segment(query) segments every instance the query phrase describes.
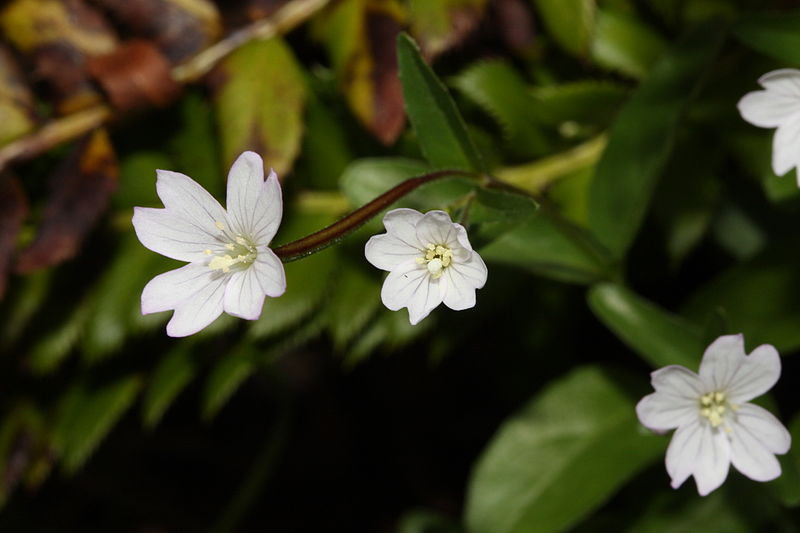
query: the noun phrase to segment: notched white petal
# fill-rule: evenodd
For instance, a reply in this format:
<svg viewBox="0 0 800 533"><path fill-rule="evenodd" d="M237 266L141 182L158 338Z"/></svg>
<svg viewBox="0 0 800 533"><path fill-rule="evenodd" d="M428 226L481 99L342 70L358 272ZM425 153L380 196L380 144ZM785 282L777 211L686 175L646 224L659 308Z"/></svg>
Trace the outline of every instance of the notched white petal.
<svg viewBox="0 0 800 533"><path fill-rule="evenodd" d="M662 394L672 396L678 399L689 399L693 401L697 401L704 391L699 376L695 373L679 365L670 365L651 372L651 384L656 391Z"/></svg>
<svg viewBox="0 0 800 533"><path fill-rule="evenodd" d="M202 226L197 225L168 209L162 209L135 207L132 222L138 238L143 245L149 249L162 255L178 260L190 262L203 260L207 249L216 250L221 247L220 242Z"/></svg>
<svg viewBox="0 0 800 533"><path fill-rule="evenodd" d="M175 309L181 303L187 300L207 285L213 282L219 274L212 271L205 265L195 263L191 263L180 268L166 272L155 277L144 287L141 298L141 308L142 314L147 314Z"/></svg>
<svg viewBox="0 0 800 533"><path fill-rule="evenodd" d="M234 230L238 233L244 233L253 228L257 202L264 184L264 173L263 162L260 156L254 152L245 151L233 163L228 174L227 183L227 194L226 205L230 219L234 226Z"/></svg>
<svg viewBox="0 0 800 533"><path fill-rule="evenodd" d="M409 261L400 265L389 273L382 287L381 296L384 305L391 310L398 310L404 307L408 307L410 323L415 325L429 314L435 307L441 303L442 299L438 281L431 280L427 269L417 264L413 261Z"/></svg>
<svg viewBox="0 0 800 533"><path fill-rule="evenodd" d="M168 211L180 217L206 233L213 234L219 230L216 228L217 222L227 223L225 211L216 199L199 184L186 175L176 172L164 170L157 170L157 181L156 186L158 194Z"/></svg>
<svg viewBox="0 0 800 533"><path fill-rule="evenodd" d="M697 399L681 398L657 392L646 396L640 400L636 407L637 416L642 425L653 431L660 432L672 429L698 421Z"/></svg>
<svg viewBox="0 0 800 533"><path fill-rule="evenodd" d="M455 262L444 272L447 283L443 291L443 302L450 308L454 310L462 310L474 307L476 300L475 290L483 287L487 279L488 271L481 257L476 252L472 252L469 260L465 262Z"/></svg>
<svg viewBox="0 0 800 533"><path fill-rule="evenodd" d="M249 268L244 270L238 271L232 274L226 285L223 306L225 312L233 316L249 320L254 320L260 317L265 297L265 293L259 282L255 269Z"/></svg>
<svg viewBox="0 0 800 533"><path fill-rule="evenodd" d="M438 210L426 212L416 224L416 234L419 241L425 245L430 244L450 244L457 241L455 227L449 216L446 212Z"/></svg>
<svg viewBox="0 0 800 533"><path fill-rule="evenodd" d="M745 356L744 340L742 334L721 336L711 343L704 352L699 371L700 378L708 391L725 389L738 370L739 366L744 362Z"/></svg>
<svg viewBox="0 0 800 533"><path fill-rule="evenodd" d="M726 391L732 402L737 403L743 403L762 395L771 389L779 379L781 372L781 364L780 357L776 349L770 345L761 345L751 352L741 363L727 385Z"/></svg>
<svg viewBox="0 0 800 533"><path fill-rule="evenodd" d="M797 149L798 143L800 140L800 116L793 116L782 123L775 132L773 141L772 162L773 170L776 175L781 176L785 174L800 164L800 156Z"/></svg>
<svg viewBox="0 0 800 533"><path fill-rule="evenodd" d="M420 248L413 247L401 238L393 234L388 233L373 236L368 240L365 246L365 258L375 267L386 271L390 271L400 264L421 256L422 252Z"/></svg>
<svg viewBox="0 0 800 533"><path fill-rule="evenodd" d="M198 332L206 327L219 317L223 311L223 301L227 276L218 276L189 298L178 304L172 318L167 325L167 334L172 337L184 337Z"/></svg>
<svg viewBox="0 0 800 533"><path fill-rule="evenodd" d="M255 272L258 281L261 287L267 296L276 297L283 295L287 287L284 265L271 249L268 248L259 252L256 260L251 267Z"/></svg>

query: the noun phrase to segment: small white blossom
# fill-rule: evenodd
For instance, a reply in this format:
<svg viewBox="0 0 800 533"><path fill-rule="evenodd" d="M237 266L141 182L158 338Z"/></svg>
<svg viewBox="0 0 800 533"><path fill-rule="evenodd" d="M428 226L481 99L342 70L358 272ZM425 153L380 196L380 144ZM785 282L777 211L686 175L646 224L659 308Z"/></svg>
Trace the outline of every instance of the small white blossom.
<svg viewBox="0 0 800 533"><path fill-rule="evenodd" d="M229 172L227 184L227 212L204 188L187 176L176 172L157 170L157 191L165 209L135 207L133 223L137 236L144 246L163 255L190 264L154 277L144 288L141 301L143 314L175 310L167 326L167 335L181 337L201 331L223 312L252 321L260 316L265 296L277 297L284 293L286 286L285 273L281 262L268 246L279 226L282 215L282 199L280 185L273 171L265 182L262 158L255 153L244 151L233 164Z"/></svg>
<svg viewBox="0 0 800 533"><path fill-rule="evenodd" d="M772 166L774 173L779 176L787 173L793 168L800 167L800 69L780 69L764 74L758 81L765 89L746 94L738 103L738 108L743 118L754 125L764 128L777 128L773 139ZM800 183L800 174L797 179Z"/></svg>
<svg viewBox="0 0 800 533"><path fill-rule="evenodd" d="M677 427L666 453L666 467L673 488L679 487L690 475L694 476L699 494L705 496L720 486L726 479L730 464L750 479L764 481L775 479L781 474L781 467L774 454L784 454L790 449L791 436L777 418L765 409L747 402L767 392L778 380L781 370L780 357L772 345L760 345L749 355L745 355L743 335L730 335L717 338L705 351L698 375L682 366L673 365L654 371L651 375L651 382L656 392L644 397L635 408L642 425L660 433Z"/></svg>
<svg viewBox="0 0 800 533"><path fill-rule="evenodd" d="M395 311L407 306L411 324L417 324L442 302L452 310L462 310L473 307L476 301L475 290L484 286L487 278L487 268L480 256L471 247L464 227L457 223L453 223L446 212L436 210L423 214L412 209L402 208L389 211L382 220L388 233L372 236L365 245L365 254L368 261L376 267L389 272L381 290L381 298L386 307Z"/></svg>

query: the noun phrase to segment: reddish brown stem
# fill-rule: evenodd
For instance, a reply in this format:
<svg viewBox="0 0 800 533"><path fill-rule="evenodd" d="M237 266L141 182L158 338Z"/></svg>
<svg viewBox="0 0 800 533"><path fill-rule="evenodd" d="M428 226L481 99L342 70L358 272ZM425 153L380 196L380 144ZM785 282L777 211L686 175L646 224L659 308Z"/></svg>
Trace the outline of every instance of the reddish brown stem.
<svg viewBox="0 0 800 533"><path fill-rule="evenodd" d="M473 172L454 170L442 170L406 180L338 221L325 228L305 237L273 249L274 253L284 262L293 261L317 252L337 242L357 229L390 205L418 187L434 180L449 176L460 176L473 177L477 175Z"/></svg>

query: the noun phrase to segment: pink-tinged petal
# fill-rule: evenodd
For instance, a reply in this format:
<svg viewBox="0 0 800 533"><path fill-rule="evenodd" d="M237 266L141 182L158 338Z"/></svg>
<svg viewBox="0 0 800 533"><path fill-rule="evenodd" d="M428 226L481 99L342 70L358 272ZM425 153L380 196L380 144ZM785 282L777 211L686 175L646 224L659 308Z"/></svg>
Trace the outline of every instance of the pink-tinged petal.
<svg viewBox="0 0 800 533"><path fill-rule="evenodd" d="M778 69L767 73L761 76L758 81L760 85L769 91L777 95L795 97L800 99L800 70L796 69L787 68L783 69Z"/></svg>
<svg viewBox="0 0 800 533"><path fill-rule="evenodd" d="M219 275L187 299L178 304L172 318L167 325L167 334L172 337L184 337L198 332L216 320L223 311L223 300L225 292L225 286L230 276Z"/></svg>
<svg viewBox="0 0 800 533"><path fill-rule="evenodd" d="M738 101L737 107L742 117L748 122L756 126L766 128L776 128L794 114L800 112L800 95L783 95L770 91L763 90L748 93Z"/></svg>
<svg viewBox="0 0 800 533"><path fill-rule="evenodd" d="M686 400L697 403L704 392L702 384L698 375L682 366L678 365L669 365L651 373L651 384L656 391L663 395L675 398L677 400Z"/></svg>
<svg viewBox="0 0 800 533"><path fill-rule="evenodd" d="M265 246L270 243L277 231L282 218L282 193L280 183L274 170L271 170L267 179L264 183L255 205L255 212L253 220L253 226L248 230L255 243L261 246Z"/></svg>
<svg viewBox="0 0 800 533"><path fill-rule="evenodd" d="M207 260L208 256L204 252L209 249L215 252L223 249L222 243L202 227L168 209L160 209L135 207L132 222L137 236L142 244L149 249L165 256L178 260L190 262L198 262Z"/></svg>
<svg viewBox="0 0 800 533"><path fill-rule="evenodd" d="M156 276L144 287L141 298L141 308L142 314L147 314L175 309L180 303L188 299L220 276L219 272L212 271L208 266L198 263L192 263L179 268Z"/></svg>
<svg viewBox="0 0 800 533"><path fill-rule="evenodd" d="M776 131L773 139L772 162L773 170L777 176L782 176L800 164L800 154L797 148L800 142L800 115L793 115L779 126Z"/></svg>
<svg viewBox="0 0 800 533"><path fill-rule="evenodd" d="M216 199L212 196L200 185L186 175L176 172L164 170L157 170L157 191L167 210L185 220L199 230L211 235L220 235L220 230L216 227L217 222L224 224L228 223L225 211Z"/></svg>
<svg viewBox="0 0 800 533"><path fill-rule="evenodd" d="M384 282L381 292L381 297L385 306L391 310L398 310L404 307L408 307L410 323L414 325L423 319L442 301L442 297L438 280L433 280L425 267L417 264L413 261L409 261L398 266L395 270L391 271Z"/></svg>
<svg viewBox="0 0 800 533"><path fill-rule="evenodd" d="M365 245L365 257L372 265L382 270L390 271L400 264L423 256L422 251L418 248L410 246L407 242L389 233L372 236Z"/></svg>
<svg viewBox="0 0 800 533"><path fill-rule="evenodd" d="M237 271L232 274L229 281L226 285L223 304L225 312L231 315L248 320L255 320L260 316L265 298L265 293L259 282L257 273L254 268L250 267L243 270Z"/></svg>
<svg viewBox="0 0 800 533"><path fill-rule="evenodd" d="M788 432L778 420L766 410L751 404L744 404L737 412L731 427L731 461L735 468L751 479L758 481L767 481L777 478L781 473L781 467L774 454L787 452L791 443L791 438Z"/></svg>
<svg viewBox="0 0 800 533"><path fill-rule="evenodd" d="M476 289L482 288L486 282L488 271L484 262L477 252L472 252L469 260L465 262L454 262L444 271L443 278L447 280L443 288L443 301L446 306L454 310L464 310L475 306L476 300Z"/></svg>
<svg viewBox="0 0 800 533"><path fill-rule="evenodd" d="M271 249L267 249L259 251L256 261L251 265L264 292L267 296L274 297L280 297L286 290L287 284L283 264Z"/></svg>
<svg viewBox="0 0 800 533"><path fill-rule="evenodd" d="M644 426L653 431L660 432L691 424L698 420L698 407L696 399L692 400L656 392L646 396L640 400L636 407L636 412L639 420Z"/></svg>
<svg viewBox="0 0 800 533"><path fill-rule="evenodd" d="M725 391L745 360L745 351L744 340L742 334L721 336L711 343L705 350L700 366L699 375L706 392L715 391Z"/></svg>
<svg viewBox="0 0 800 533"><path fill-rule="evenodd" d="M667 450L666 461L667 470L671 478L671 487L677 488L691 475L693 475L700 495L705 496L720 486L726 479L730 463L730 444L724 432L712 428L709 424L696 422L677 429Z"/></svg>
<svg viewBox="0 0 800 533"><path fill-rule="evenodd" d="M784 454L788 452L791 445L791 435L781 422L771 413L762 407L748 403L739 406L735 413L734 423L735 429L744 428L758 439L772 454Z"/></svg>
<svg viewBox="0 0 800 533"><path fill-rule="evenodd" d="M456 229L447 212L437 210L426 212L417 223L416 228L417 239L425 246L432 244L436 245L441 244L446 245L452 248L454 244L458 243Z"/></svg>
<svg viewBox="0 0 800 533"><path fill-rule="evenodd" d="M781 372L781 364L780 357L776 349L770 345L761 345L746 356L727 386L726 392L728 396L728 400L733 403L743 403L762 395L772 388L779 379Z"/></svg>
<svg viewBox="0 0 800 533"><path fill-rule="evenodd" d="M265 186L263 161L259 155L254 152L246 151L237 158L232 165L227 178L227 196L226 205L229 217L236 233L249 235L257 218L256 211L260 196Z"/></svg>
<svg viewBox="0 0 800 533"><path fill-rule="evenodd" d="M416 225L422 219L423 214L418 211L407 208L399 208L387 212L383 219L384 226L388 234L403 242L410 247L421 250L428 244L426 243L421 243L417 236Z"/></svg>

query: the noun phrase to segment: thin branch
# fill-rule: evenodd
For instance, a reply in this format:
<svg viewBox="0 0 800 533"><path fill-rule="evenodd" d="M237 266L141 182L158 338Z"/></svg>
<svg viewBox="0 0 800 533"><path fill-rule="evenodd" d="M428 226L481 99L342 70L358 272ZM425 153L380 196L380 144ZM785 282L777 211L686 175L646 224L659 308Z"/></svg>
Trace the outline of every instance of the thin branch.
<svg viewBox="0 0 800 533"><path fill-rule="evenodd" d="M420 186L443 177L454 176L476 177L474 172L454 170L443 170L406 180L343 218L327 227L308 236L273 249L274 253L284 262L294 261L322 250L344 238L393 203Z"/></svg>
<svg viewBox="0 0 800 533"><path fill-rule="evenodd" d="M233 33L202 51L186 62L173 68L171 72L172 79L180 83L189 83L197 80L206 74L222 59L232 52L250 41L269 38L289 32L329 4L332 0L292 0L279 9L269 18L257 21L246 27ZM50 121L35 132L0 148L0 172L15 160L32 158L56 146L81 136L114 118L113 110L105 104L98 104L81 111Z"/></svg>

